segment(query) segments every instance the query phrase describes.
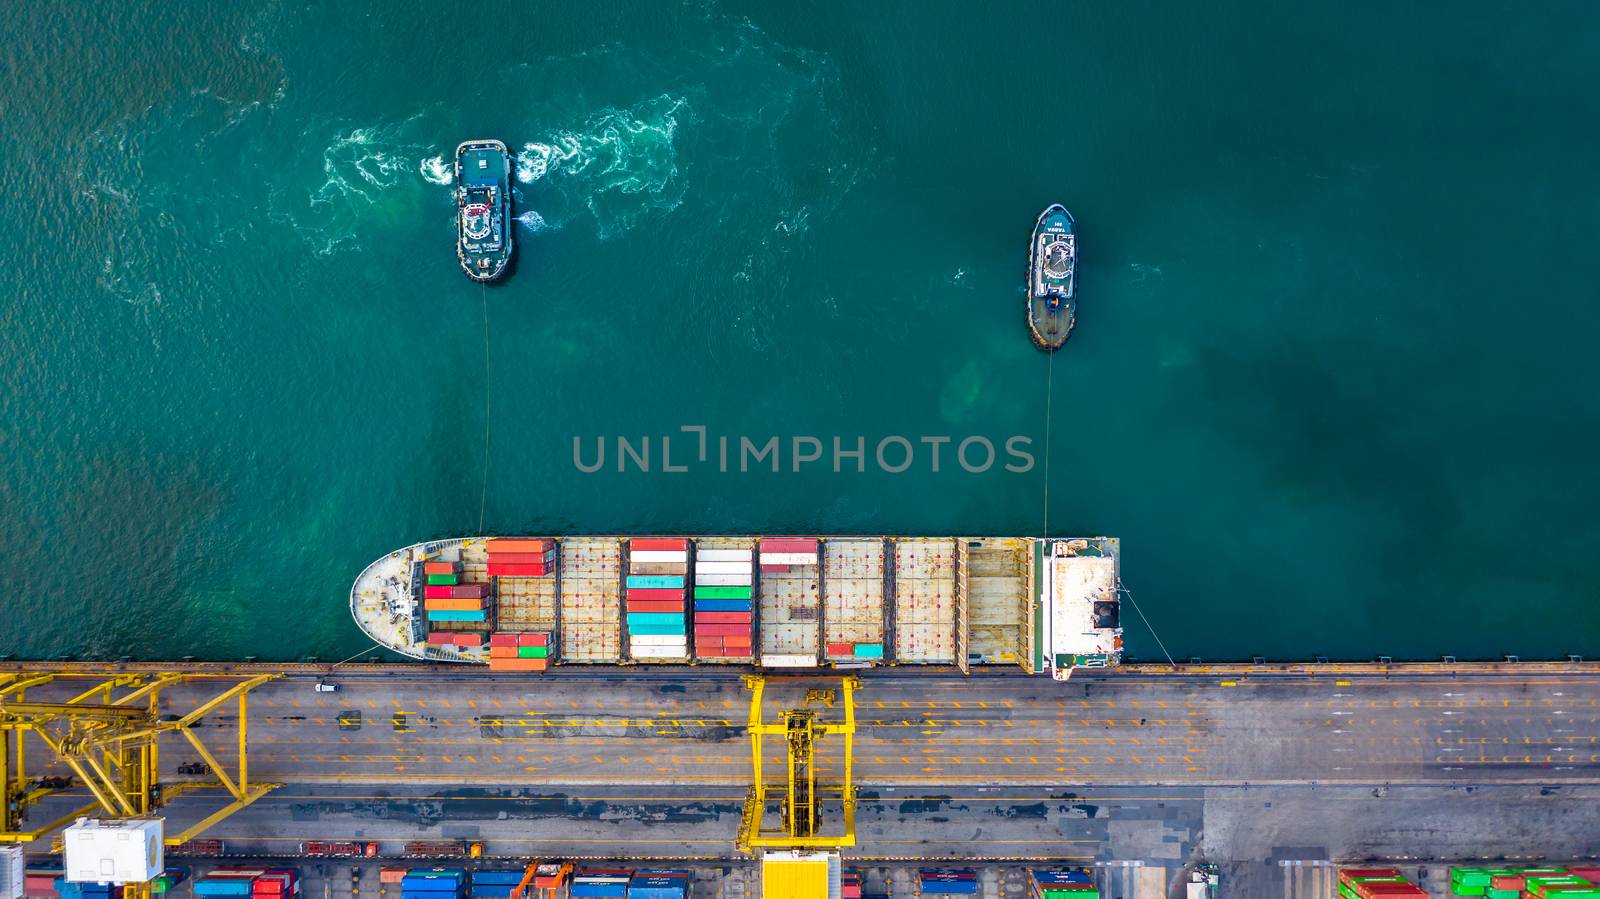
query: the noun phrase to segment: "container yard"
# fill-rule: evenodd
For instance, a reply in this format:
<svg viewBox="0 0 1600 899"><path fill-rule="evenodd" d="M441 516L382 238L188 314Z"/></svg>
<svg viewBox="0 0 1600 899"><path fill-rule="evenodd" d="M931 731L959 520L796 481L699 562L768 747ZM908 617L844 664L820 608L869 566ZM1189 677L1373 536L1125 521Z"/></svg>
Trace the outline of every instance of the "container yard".
<svg viewBox="0 0 1600 899"><path fill-rule="evenodd" d="M465 538L416 544L371 563L350 591L351 612L362 629L382 646L418 659L488 665L499 670L541 671L558 664L741 664L780 669L893 665L1014 667L1064 678L1074 669L1112 666L1121 659L1119 542L1114 538L1039 539L1016 537L702 537L553 537ZM545 634L547 655L511 662L508 635Z"/></svg>

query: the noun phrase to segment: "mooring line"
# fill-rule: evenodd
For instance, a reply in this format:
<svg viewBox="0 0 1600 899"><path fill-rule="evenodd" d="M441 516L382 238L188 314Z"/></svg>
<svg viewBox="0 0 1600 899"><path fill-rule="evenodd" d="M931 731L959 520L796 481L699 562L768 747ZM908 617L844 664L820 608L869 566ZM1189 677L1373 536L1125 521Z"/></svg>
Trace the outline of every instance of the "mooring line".
<svg viewBox="0 0 1600 899"><path fill-rule="evenodd" d="M491 418L490 413L490 339L486 285L480 284L482 303L484 342L483 350L484 382L485 431L483 445L482 486L480 502L480 517L478 533L481 537L484 531L489 471Z"/></svg>
<svg viewBox="0 0 1600 899"><path fill-rule="evenodd" d="M1053 393L1053 362L1055 353L1051 352L1047 354L1047 386L1046 425L1044 445L1043 521L1041 537L1048 540L1049 534L1048 524L1049 508L1050 437L1051 433L1051 409Z"/></svg>

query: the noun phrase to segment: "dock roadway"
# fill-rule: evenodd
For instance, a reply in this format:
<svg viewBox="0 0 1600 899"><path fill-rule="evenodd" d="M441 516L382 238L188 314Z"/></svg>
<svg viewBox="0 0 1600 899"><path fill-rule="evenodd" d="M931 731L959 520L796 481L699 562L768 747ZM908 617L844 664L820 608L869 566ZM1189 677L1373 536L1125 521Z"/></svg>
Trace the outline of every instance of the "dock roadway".
<svg viewBox="0 0 1600 899"><path fill-rule="evenodd" d="M1078 676L1066 684L1020 675L867 674L857 700L856 776L863 798L857 856L877 858L1027 858L1175 865L1195 856L1236 862L1240 880L1267 878L1264 895L1281 895L1284 865L1324 859L1574 857L1591 851L1600 817L1600 669L1581 665L1559 670L1390 669L1383 673L1124 673ZM315 693L315 677L292 676L260 688L251 698L251 777L285 783L277 793L212 831L242 851L286 851L303 839L485 838L493 854L731 858L740 802L749 781L748 694L736 675L597 668L507 679L465 672L342 673L337 694ZM837 684L821 676L771 679L765 717L802 703L806 688ZM206 720L207 740L226 746L237 723L222 714ZM823 775L838 775L842 745L835 737L822 751ZM176 821L203 810L186 799L168 810ZM174 742L163 765L190 760ZM772 739L767 762L779 764L781 747Z"/></svg>

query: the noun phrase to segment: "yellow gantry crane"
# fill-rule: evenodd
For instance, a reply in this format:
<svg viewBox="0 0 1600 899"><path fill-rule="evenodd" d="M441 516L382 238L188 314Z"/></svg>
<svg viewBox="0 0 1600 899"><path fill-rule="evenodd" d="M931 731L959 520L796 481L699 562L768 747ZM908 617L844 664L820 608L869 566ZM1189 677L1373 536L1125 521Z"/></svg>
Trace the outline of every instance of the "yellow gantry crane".
<svg viewBox="0 0 1600 899"><path fill-rule="evenodd" d="M778 723L765 723L762 719L762 705L766 680L762 675L745 675L744 682L753 693L747 728L752 742L753 786L746 800L736 845L746 853L755 848L836 849L855 845L856 794L853 779L853 744L856 727L854 693L861 683L854 675L842 679L843 722L821 721L815 709L803 708L782 712ZM843 783L819 785L815 765L816 745L824 736L843 735ZM762 750L764 736L777 736L785 739L787 776L784 784L767 784L763 770ZM843 834L821 835L820 795L839 791L843 810ZM762 830L769 791L783 791L781 831ZM834 703L833 691L810 690L805 702L820 702L831 707Z"/></svg>
<svg viewBox="0 0 1600 899"><path fill-rule="evenodd" d="M189 791L222 788L233 800L179 833L164 836L166 846L181 844L280 786L249 780L247 746L248 694L278 674L237 675L183 672L137 673L92 673L75 670L28 671L0 674L0 843L27 843L41 838L81 816L99 814L117 819L152 815L166 802ZM91 793L95 800L36 828L24 829L23 822L28 810L47 797L70 786L68 777L31 777L27 766L29 737L33 737ZM231 772L192 730L204 716L237 701L237 755ZM165 785L159 779L160 742L166 734L182 737L204 762L199 778ZM181 686L191 704L177 705L173 713L161 714L161 698ZM27 692L54 685L51 701L29 701Z"/></svg>

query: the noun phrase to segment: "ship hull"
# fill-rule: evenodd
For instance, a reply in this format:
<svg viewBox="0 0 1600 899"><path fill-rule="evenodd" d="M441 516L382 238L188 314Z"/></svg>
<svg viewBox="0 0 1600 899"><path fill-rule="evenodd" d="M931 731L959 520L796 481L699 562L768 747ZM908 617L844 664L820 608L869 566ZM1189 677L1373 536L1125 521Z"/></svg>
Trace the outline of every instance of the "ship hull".
<svg viewBox="0 0 1600 899"><path fill-rule="evenodd" d="M1121 656L1119 542L1114 538L832 536L828 537L697 536L693 537L570 536L566 537L458 538L413 544L368 564L350 590L350 611L362 630L382 647L415 659L490 666L491 670L542 671L555 664L683 664L784 669L857 668L884 665L940 667L1007 666L1063 678L1075 668L1115 665Z"/></svg>
<svg viewBox="0 0 1600 899"><path fill-rule="evenodd" d="M472 280L482 283L495 281L506 273L514 251L511 200L511 156L504 143L497 140L474 140L459 144L455 156L455 188L458 213L457 256L463 272Z"/></svg>
<svg viewBox="0 0 1600 899"><path fill-rule="evenodd" d="M1026 318L1031 338L1039 349L1050 352L1060 348L1071 335L1077 316L1077 265L1075 224L1070 212L1057 203L1049 207L1038 218L1031 236L1027 280Z"/></svg>

